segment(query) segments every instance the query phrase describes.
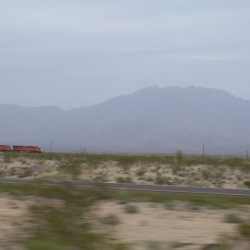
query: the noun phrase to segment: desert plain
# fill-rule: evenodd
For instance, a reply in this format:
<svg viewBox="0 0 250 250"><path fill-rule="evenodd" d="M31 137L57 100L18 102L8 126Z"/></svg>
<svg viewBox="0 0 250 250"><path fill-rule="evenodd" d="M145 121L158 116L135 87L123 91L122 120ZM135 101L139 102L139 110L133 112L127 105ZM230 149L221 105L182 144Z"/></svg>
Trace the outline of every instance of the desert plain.
<svg viewBox="0 0 250 250"><path fill-rule="evenodd" d="M103 195L103 192L111 192L102 190L95 201L88 205L84 217L91 226L91 232L104 235L111 245L106 249L156 250L179 249L183 250L214 249L249 249L249 239L243 228L248 226L250 219L250 202L249 198L211 197L202 197L167 194L131 194L126 191L118 191L114 194ZM173 156L155 155L121 155L61 154L57 153L36 155L22 154L0 154L0 171L1 177L23 178L39 180L85 180L99 183L112 182L207 187L234 188L246 189L250 180L249 163L247 159L231 157L195 157L185 156L178 152ZM1 203L0 212L1 217L0 230L0 249L43 249L45 245L38 245L39 239L30 232L30 219L33 218L31 225L39 231L41 227L41 222L45 217L39 217L41 214L36 214L39 218L34 220L34 213L33 206L45 206L48 215L54 209L65 209L59 203L68 201L59 195L53 195L54 190L48 190L45 196L40 191L36 194L32 193L32 185L27 187L20 186L20 193L16 189L15 184L9 185L1 184L0 199ZM86 249L82 246L69 246L64 249ZM47 244L46 248L55 249L54 243ZM35 183L34 190L44 189ZM79 204L77 202L72 210L76 209ZM52 240L43 236L46 242ZM44 211L37 207L35 211Z"/></svg>

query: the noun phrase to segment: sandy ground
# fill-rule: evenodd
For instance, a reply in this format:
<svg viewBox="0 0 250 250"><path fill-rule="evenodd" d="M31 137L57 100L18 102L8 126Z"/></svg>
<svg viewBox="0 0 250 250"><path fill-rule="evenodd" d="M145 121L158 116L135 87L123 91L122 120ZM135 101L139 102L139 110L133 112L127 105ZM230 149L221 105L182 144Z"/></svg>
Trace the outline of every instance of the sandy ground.
<svg viewBox="0 0 250 250"><path fill-rule="evenodd" d="M98 208L95 212L95 216L101 222L96 227L102 231L110 232L120 241L134 243L134 249L149 249L150 242L160 242L169 247L163 249L172 249L170 244L181 243L184 245L180 249L191 250L200 249L204 245L216 243L222 234L234 234L236 230L235 224L226 223L224 219L226 213L229 213L229 211L220 210L204 209L197 211L187 211L186 209L176 210L166 210L161 204L149 203L130 203L138 207L139 213L131 214L124 212L124 205L113 202L103 202L98 204ZM114 226L109 226L101 224L102 218L110 214L116 215L119 218L121 223ZM246 214L241 216L246 216Z"/></svg>
<svg viewBox="0 0 250 250"><path fill-rule="evenodd" d="M203 249L204 245L216 243L222 234L236 235L237 224L225 223L225 215L229 213L234 213L244 219L249 219L249 215L250 207L244 207L244 209L230 210L223 210L207 208L203 207L198 210L193 210L188 208L186 202L181 202L175 206L174 210L166 209L162 204L145 202L129 203L131 205L135 205L138 209L138 213L127 213L124 209L128 204L123 204L118 201L101 201L94 205L89 217L94 224L95 231L108 233L117 241L131 244L131 250L163 250L172 249L193 250ZM32 199L15 199L11 197L2 196L0 199L0 250L24 250L21 246L17 244L17 239L24 236L21 225L28 217L28 206L33 203ZM103 218L110 214L114 215L121 221L116 225L108 225L103 222ZM249 245L244 246L244 242L232 249L234 250L242 250L249 249Z"/></svg>
<svg viewBox="0 0 250 250"><path fill-rule="evenodd" d="M3 250L23 250L23 248L17 243L17 239L22 236L22 232L21 228L22 224L27 217L28 216L27 212L27 208L29 204L32 204L27 199L23 200L20 200L9 197L1 196L0 199L0 205L1 203L0 210L0 249Z"/></svg>

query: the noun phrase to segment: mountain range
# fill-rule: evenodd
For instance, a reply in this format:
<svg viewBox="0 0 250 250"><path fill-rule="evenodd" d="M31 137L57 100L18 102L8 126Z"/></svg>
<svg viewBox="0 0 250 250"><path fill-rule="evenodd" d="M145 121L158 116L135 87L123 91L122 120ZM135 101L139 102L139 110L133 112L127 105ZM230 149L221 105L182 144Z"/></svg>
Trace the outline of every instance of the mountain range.
<svg viewBox="0 0 250 250"><path fill-rule="evenodd" d="M138 91L132 94L114 97L101 104L68 110L48 106L28 108L12 105L0 105L0 144L17 145L38 145L45 151L49 151L51 147L53 151L69 151L78 152L82 151L93 152L134 153L175 153L177 149L188 154L200 154L204 145L206 154L245 154L250 145L250 101L238 98L222 90L193 87L182 88L177 86L161 88L156 86L152 86Z"/></svg>

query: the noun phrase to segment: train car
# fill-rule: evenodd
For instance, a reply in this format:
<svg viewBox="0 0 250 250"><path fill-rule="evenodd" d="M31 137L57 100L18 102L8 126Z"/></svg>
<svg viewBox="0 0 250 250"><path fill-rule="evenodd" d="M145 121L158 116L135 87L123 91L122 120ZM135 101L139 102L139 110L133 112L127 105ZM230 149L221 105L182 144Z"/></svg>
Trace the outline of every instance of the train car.
<svg viewBox="0 0 250 250"><path fill-rule="evenodd" d="M13 150L11 151L16 152L22 152L37 153L41 153L41 149L37 146L13 146Z"/></svg>
<svg viewBox="0 0 250 250"><path fill-rule="evenodd" d="M8 145L0 145L0 152L10 152L11 151L11 147Z"/></svg>

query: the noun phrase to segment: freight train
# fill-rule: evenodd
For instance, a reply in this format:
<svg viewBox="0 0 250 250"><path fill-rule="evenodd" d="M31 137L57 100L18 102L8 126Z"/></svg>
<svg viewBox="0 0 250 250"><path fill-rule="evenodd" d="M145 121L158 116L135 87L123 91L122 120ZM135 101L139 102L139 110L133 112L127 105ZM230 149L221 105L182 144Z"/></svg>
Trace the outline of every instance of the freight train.
<svg viewBox="0 0 250 250"><path fill-rule="evenodd" d="M37 146L12 146L12 147L8 145L0 145L0 152L17 152L22 153L26 152L33 153L41 153L41 149Z"/></svg>

